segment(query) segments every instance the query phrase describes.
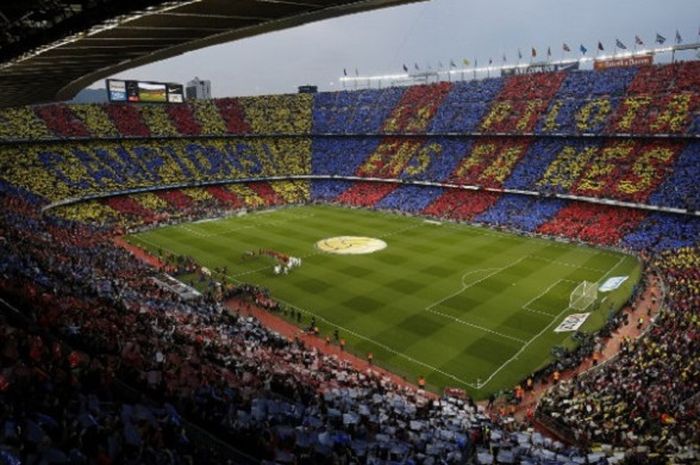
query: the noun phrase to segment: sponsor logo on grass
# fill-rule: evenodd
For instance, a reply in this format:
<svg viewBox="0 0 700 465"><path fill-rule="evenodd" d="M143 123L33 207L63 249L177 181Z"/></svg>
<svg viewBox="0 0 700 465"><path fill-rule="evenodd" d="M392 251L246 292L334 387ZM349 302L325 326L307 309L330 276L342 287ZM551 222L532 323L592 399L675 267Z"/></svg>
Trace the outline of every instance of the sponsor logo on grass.
<svg viewBox="0 0 700 465"><path fill-rule="evenodd" d="M385 241L376 238L356 236L339 236L321 240L316 243L316 247L320 250L324 252L345 255L353 255L374 253L388 247Z"/></svg>
<svg viewBox="0 0 700 465"><path fill-rule="evenodd" d="M558 333L563 332L568 332L577 331L583 324L587 319L590 313L576 313L568 316L564 319L554 331Z"/></svg>

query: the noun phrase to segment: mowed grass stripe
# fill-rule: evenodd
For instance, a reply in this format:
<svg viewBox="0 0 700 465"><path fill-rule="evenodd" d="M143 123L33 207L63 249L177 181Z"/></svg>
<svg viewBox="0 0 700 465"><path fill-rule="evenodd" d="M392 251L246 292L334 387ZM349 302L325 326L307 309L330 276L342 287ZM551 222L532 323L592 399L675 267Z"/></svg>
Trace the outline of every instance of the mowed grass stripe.
<svg viewBox="0 0 700 465"><path fill-rule="evenodd" d="M273 296L308 312L301 325L308 325L311 312L319 316L318 324L324 336L338 327L350 350L362 356L371 350L377 363L413 379L422 374L436 390L449 385L465 388L478 399L499 389L507 388L548 361L552 345L572 345L569 333L553 333L554 317L567 307L570 290L583 279L599 280L616 264L611 275L631 275L629 283L589 317L591 329L603 324L611 308L621 306L639 275L636 259L613 252L451 223L436 225L427 223L421 218L321 205L278 209L272 212L162 228L129 237L154 253L158 248L193 257L202 265L211 268L226 265L230 276L269 288ZM343 256L323 253L314 248L317 240L338 235L355 235L385 238L389 248L371 255ZM266 256L244 261L242 253L264 248L303 258L303 265L285 277L272 274L273 260ZM527 348L480 389L476 388L528 343ZM537 313L521 308L528 303ZM532 338L550 326L540 337Z"/></svg>

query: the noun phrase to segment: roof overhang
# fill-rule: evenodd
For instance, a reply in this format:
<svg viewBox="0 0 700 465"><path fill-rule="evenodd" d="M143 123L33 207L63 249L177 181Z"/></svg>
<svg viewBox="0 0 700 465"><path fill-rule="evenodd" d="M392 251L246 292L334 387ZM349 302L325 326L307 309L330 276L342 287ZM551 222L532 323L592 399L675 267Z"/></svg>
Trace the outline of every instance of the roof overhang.
<svg viewBox="0 0 700 465"><path fill-rule="evenodd" d="M165 2L160 6L113 19L79 33L49 44L0 65L0 107L15 106L69 100L81 90L94 82L123 71L210 46L330 18L426 0L184 0Z"/></svg>

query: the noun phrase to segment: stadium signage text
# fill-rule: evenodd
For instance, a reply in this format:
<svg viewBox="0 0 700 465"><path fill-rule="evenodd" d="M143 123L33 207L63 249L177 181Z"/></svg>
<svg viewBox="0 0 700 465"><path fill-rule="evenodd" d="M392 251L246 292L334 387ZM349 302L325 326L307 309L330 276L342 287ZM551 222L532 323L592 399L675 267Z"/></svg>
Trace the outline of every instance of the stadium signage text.
<svg viewBox="0 0 700 465"><path fill-rule="evenodd" d="M568 316L555 328L554 332L558 333L563 332L570 332L577 331L589 317L590 313L576 313Z"/></svg>
<svg viewBox="0 0 700 465"><path fill-rule="evenodd" d="M629 57L599 60L594 60L594 69L598 71L613 68L625 67L640 66L650 65L653 64L653 55L643 55L641 56L633 56Z"/></svg>
<svg viewBox="0 0 700 465"><path fill-rule="evenodd" d="M612 277L608 279L600 286L599 291L602 292L608 292L616 289L625 282L628 278L628 276L615 276L617 277Z"/></svg>

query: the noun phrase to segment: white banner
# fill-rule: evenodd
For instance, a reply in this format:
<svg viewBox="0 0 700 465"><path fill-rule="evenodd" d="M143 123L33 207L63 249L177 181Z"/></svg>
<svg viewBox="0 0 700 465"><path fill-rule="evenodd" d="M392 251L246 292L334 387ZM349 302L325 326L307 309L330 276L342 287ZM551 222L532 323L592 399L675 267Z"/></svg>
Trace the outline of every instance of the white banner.
<svg viewBox="0 0 700 465"><path fill-rule="evenodd" d="M616 289L623 283L628 279L628 276L618 276L616 277L612 277L608 279L597 289L601 292L608 292Z"/></svg>
<svg viewBox="0 0 700 465"><path fill-rule="evenodd" d="M575 314L572 314L566 317L559 325L554 331L558 333L563 332L570 332L578 330L583 324L587 319L590 313L579 313Z"/></svg>

